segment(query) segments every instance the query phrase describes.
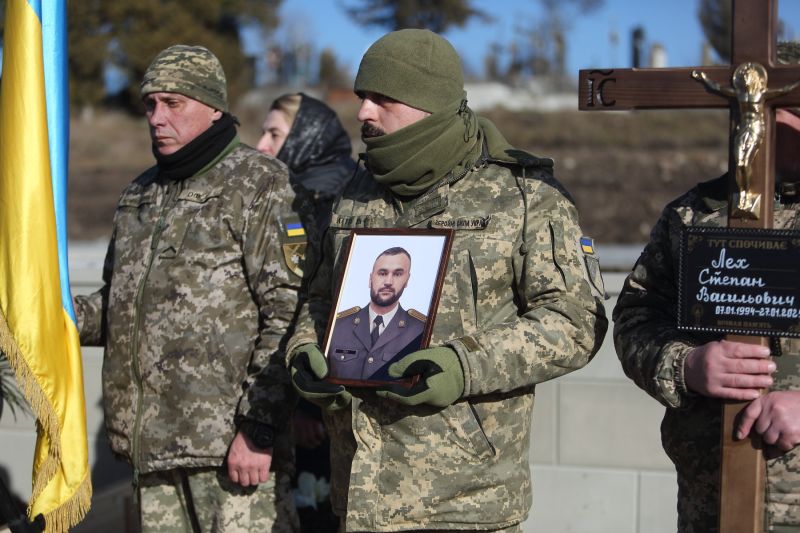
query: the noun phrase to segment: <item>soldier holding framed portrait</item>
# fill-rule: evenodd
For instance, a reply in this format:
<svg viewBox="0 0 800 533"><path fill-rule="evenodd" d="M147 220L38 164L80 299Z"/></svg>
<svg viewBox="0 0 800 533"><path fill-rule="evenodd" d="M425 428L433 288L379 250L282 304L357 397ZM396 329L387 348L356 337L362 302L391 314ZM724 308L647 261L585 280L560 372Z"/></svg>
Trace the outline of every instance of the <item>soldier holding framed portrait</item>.
<svg viewBox="0 0 800 533"><path fill-rule="evenodd" d="M335 206L320 265L309 285L309 296L287 348L293 383L299 394L323 407L332 443L331 505L341 521L341 531L473 530L519 532L532 503L529 458L532 414L536 384L584 367L599 348L607 327L602 301L603 288L592 240L581 235L576 208L567 192L553 177L553 160L533 156L510 146L492 123L476 115L467 104L460 59L450 43L431 31L411 29L389 33L373 44L364 54L355 83L355 93L363 100L358 114L366 147L366 169L354 177ZM449 255L442 262L444 273L434 318L425 312L430 333L428 346L402 355L385 368L390 380L375 389L330 382L333 361L325 356L324 339L343 279L366 279L342 273L356 263L346 260L354 229L382 231L395 228L454 232ZM421 271L431 269L429 255L412 253L411 279L404 291L410 291ZM366 262L371 269L377 253Z"/></svg>

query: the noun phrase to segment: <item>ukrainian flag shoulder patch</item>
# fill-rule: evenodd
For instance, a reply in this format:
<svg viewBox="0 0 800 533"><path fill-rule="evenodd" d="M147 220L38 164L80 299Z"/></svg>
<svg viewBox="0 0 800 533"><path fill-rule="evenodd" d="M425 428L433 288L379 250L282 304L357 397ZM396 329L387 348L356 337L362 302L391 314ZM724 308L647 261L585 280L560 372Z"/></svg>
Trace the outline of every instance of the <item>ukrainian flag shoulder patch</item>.
<svg viewBox="0 0 800 533"><path fill-rule="evenodd" d="M287 236L290 237L305 236L305 230L300 222L290 222L285 224L285 228Z"/></svg>
<svg viewBox="0 0 800 533"><path fill-rule="evenodd" d="M594 252L593 239L589 237L584 236L580 238L580 242L581 250L585 253L589 254L593 254Z"/></svg>
<svg viewBox="0 0 800 533"><path fill-rule="evenodd" d="M290 271L299 277L303 277L303 266L307 244L307 235L299 217L293 213L285 216L278 216L278 223L280 228L279 239L282 247L285 262Z"/></svg>

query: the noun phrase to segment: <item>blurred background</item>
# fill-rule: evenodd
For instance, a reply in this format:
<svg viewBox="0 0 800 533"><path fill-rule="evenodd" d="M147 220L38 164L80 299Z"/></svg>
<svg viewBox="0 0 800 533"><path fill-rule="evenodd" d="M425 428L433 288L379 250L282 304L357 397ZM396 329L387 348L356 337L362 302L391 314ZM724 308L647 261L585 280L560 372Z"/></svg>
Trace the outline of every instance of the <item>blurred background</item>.
<svg viewBox="0 0 800 533"><path fill-rule="evenodd" d="M328 103L338 114L353 141L354 155L363 150L355 117L359 102L352 92L352 83L362 52L385 32L406 27L425 27L444 34L462 55L470 106L494 121L513 145L556 161L556 176L575 197L585 234L594 237L605 273L609 316L624 275L630 270L664 204L697 183L718 176L727 169L728 111L671 111L578 113L577 78L579 69L709 65L729 62L731 0L316 0L75 0L68 2L71 129L68 227L73 293L96 290L117 199L124 186L154 162L137 86L145 69L157 52L175 43L206 45L220 58L227 74L233 113L241 120L240 136L251 145L257 141L270 102L281 93L303 91ZM533 441L534 509L525 532L674 532L675 482L671 464L661 450L658 431L662 408L627 381L619 368L609 337L596 359L586 369L538 388ZM128 469L112 458L104 438L99 387L102 350L83 349L95 501L92 512L77 531L137 530L131 512ZM0 422L0 474L22 502L30 495L30 468L35 436L33 421L19 408L12 412L7 406ZM779 0L779 41L796 39L800 30L800 0ZM0 0L0 43L3 37L5 0ZM14 387L0 364L0 385Z"/></svg>
<svg viewBox="0 0 800 533"><path fill-rule="evenodd" d="M114 205L123 186L153 162L137 86L146 67L157 52L174 43L203 44L220 58L227 74L231 101L242 126L239 131L244 140L254 144L271 98L288 91L304 91L332 105L353 137L354 153L362 150L355 118L357 102L351 91L360 56L373 41L387 31L407 27L426 27L444 34L462 55L471 107L495 120L512 143L537 155L555 157L558 177L576 197L585 230L601 243L636 243L644 240L664 203L692 183L718 175L726 166L727 118L726 112L676 111L638 113L578 114L576 81L578 69L602 67L655 67L701 65L728 61L730 0L677 0L669 2L639 2L630 0L207 0L81 0L68 3L70 80L72 115L69 236L76 240L105 240L109 236ZM794 39L800 26L800 1L779 1L780 39ZM612 195L641 198L620 211ZM0 0L0 17L6 1Z"/></svg>

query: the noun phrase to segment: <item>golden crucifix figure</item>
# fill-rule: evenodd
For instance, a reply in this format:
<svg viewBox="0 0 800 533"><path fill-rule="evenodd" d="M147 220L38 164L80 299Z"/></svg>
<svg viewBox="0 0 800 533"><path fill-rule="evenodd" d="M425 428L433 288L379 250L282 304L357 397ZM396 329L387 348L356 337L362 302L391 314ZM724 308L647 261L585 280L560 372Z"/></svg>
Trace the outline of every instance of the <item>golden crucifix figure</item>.
<svg viewBox="0 0 800 533"><path fill-rule="evenodd" d="M712 80L704 73L697 70L692 70L692 77L702 82L712 91L737 100L739 111L739 118L733 142L733 148L736 165L735 177L739 193L738 200L734 214L741 217L757 219L760 205L761 197L752 190L750 177L753 161L764 138L765 128L764 101L788 93L800 85L800 81L777 89L768 90L768 79L766 70L760 63L746 62L739 65L735 70L732 77L732 86L724 87Z"/></svg>

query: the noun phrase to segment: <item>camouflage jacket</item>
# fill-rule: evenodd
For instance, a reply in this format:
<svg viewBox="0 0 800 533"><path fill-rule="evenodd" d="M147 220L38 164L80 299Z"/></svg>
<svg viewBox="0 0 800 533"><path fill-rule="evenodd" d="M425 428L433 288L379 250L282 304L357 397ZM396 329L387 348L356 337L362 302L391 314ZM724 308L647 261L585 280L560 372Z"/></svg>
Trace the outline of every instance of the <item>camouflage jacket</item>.
<svg viewBox="0 0 800 533"><path fill-rule="evenodd" d="M221 466L235 432L235 416L251 418L284 429L293 397L280 344L296 309L299 280L287 270L280 245L281 217L288 214L292 197L285 165L235 140L209 166L185 180L161 180L155 167L146 171L122 192L115 215L114 228L103 271L104 286L92 295L75 299L82 344L104 345L103 392L106 425L112 450L132 463L135 475L175 467ZM288 435L280 437L274 450L276 467L290 448Z"/></svg>
<svg viewBox="0 0 800 533"><path fill-rule="evenodd" d="M618 354L625 372L633 381L667 408L661 427L663 447L677 468L679 531L705 533L717 531L719 487L721 403L717 400L687 392L681 382L683 359L693 347L721 339L720 335L699 334L677 330L677 279L680 235L683 226L727 226L727 179L723 177L701 184L666 207L651 234L650 240L625 283L614 312L614 338ZM767 510L766 522L770 526L787 525L800 526L800 458L795 449L779 458L768 461L766 498ZM773 353L783 354L774 358L778 366L772 390L800 389L800 364L793 358L800 355L800 339L782 338L773 343ZM775 204L774 228L800 228L800 203Z"/></svg>
<svg viewBox="0 0 800 533"><path fill-rule="evenodd" d="M396 531L410 529L498 529L523 521L531 505L529 450L535 385L585 366L599 347L607 327L600 294L602 282L593 256L585 256L578 244L581 235L574 204L552 176L552 163L524 168L491 162L467 173L463 179L436 187L413 202L402 204L364 171L350 182L335 210L324 243L323 260L311 284L308 304L302 308L297 330L287 348L288 353L304 343L321 343L342 268L342 250L352 228L440 227L456 230L429 345L447 345L456 351L465 374L464 398L443 409L427 406L407 407L354 388L351 407L325 414L332 442L332 501L336 514L346 517L346 531Z"/></svg>

